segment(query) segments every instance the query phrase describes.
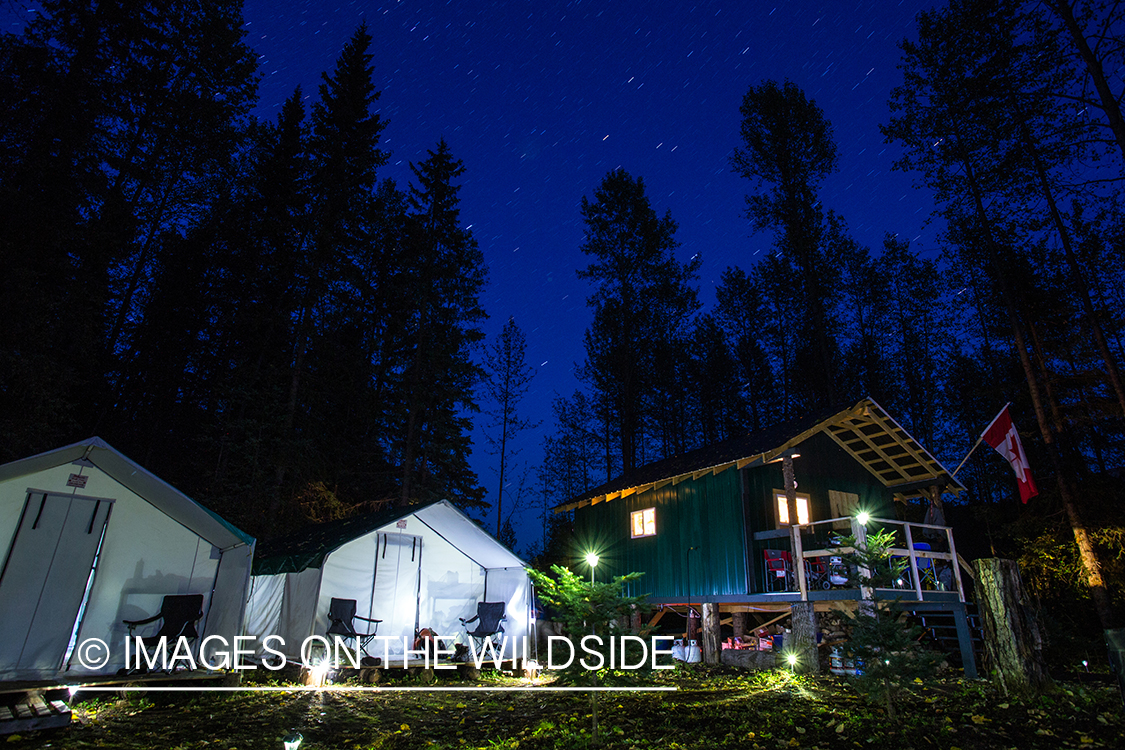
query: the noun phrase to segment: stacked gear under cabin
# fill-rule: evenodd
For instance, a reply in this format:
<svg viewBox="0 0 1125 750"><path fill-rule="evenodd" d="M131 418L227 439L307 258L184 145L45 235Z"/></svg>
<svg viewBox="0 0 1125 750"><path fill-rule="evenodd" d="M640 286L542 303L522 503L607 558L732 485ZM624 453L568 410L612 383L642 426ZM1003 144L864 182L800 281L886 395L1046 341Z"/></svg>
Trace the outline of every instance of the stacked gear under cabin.
<svg viewBox="0 0 1125 750"><path fill-rule="evenodd" d="M302 659L301 645L312 636L325 636L329 623L328 612L333 598L356 601L356 615L379 620L378 637L368 650L372 657L390 656L392 662L400 662L420 630L431 629L447 644L465 631L459 620L474 617L479 601L504 603L503 636L522 654L524 638L531 633L531 584L524 563L447 500L426 505L388 510L314 526L263 546L255 562L245 632L262 644L268 636L279 636L269 647L285 655L288 662Z"/></svg>
<svg viewBox="0 0 1125 750"><path fill-rule="evenodd" d="M165 596L202 595L203 605L195 650L202 646L202 637L214 635L203 655L214 663L240 633L254 547L253 539L95 437L78 443L0 466L0 635L0 682L72 681L89 674L112 674L125 665L126 620L142 620L159 612ZM109 650L81 649L98 638Z"/></svg>

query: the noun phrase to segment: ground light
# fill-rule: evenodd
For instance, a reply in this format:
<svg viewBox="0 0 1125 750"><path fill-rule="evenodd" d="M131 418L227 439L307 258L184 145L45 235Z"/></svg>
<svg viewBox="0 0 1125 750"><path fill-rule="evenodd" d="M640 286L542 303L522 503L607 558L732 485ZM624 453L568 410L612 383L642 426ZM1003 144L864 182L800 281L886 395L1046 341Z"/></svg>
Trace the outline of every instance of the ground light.
<svg viewBox="0 0 1125 750"><path fill-rule="evenodd" d="M303 736L295 730L292 730L282 738L283 750L298 750L303 740Z"/></svg>
<svg viewBox="0 0 1125 750"><path fill-rule="evenodd" d="M313 687L324 687L327 681L327 677L331 667L330 663L326 658L317 664L310 672Z"/></svg>
<svg viewBox="0 0 1125 750"><path fill-rule="evenodd" d="M798 658L796 653L791 652L786 655L786 660L787 664L791 667L796 667L798 663Z"/></svg>
<svg viewBox="0 0 1125 750"><path fill-rule="evenodd" d="M870 519L869 513L865 511L861 511L861 512L857 514L856 519L860 525L866 526L866 525Z"/></svg>

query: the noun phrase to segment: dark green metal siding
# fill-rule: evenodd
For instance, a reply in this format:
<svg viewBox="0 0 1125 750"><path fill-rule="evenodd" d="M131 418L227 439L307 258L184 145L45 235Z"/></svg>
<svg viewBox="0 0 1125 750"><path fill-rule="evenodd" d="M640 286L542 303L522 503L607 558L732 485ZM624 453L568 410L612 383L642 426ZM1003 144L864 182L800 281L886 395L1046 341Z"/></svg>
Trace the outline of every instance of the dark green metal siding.
<svg viewBox="0 0 1125 750"><path fill-rule="evenodd" d="M603 557L596 570L598 577L635 572L646 573L632 586L632 594L646 593L658 598L689 598L711 595L741 594L746 592L744 543L745 533L742 516L740 479L738 470L730 469L716 476L712 475L576 510L576 534L579 547L595 549ZM630 539L630 513L650 507L656 508L656 536Z"/></svg>
<svg viewBox="0 0 1125 750"><path fill-rule="evenodd" d="M794 474L798 492L810 495L812 521L830 519L829 490L858 494L860 506L874 516L893 514L891 493L876 478L824 433L819 433L793 449L801 455L794 460ZM746 471L746 486L751 509L751 525L754 532L775 528L773 507L770 503L773 491L783 488L782 464L778 462Z"/></svg>
<svg viewBox="0 0 1125 750"><path fill-rule="evenodd" d="M602 557L595 574L600 578L632 572L644 572L629 593L684 601L761 592L763 587L759 561L763 548L788 549L787 538L751 542L747 557L747 539L757 532L774 530L773 490L782 488L781 462L742 471L734 469L619 499L575 510L576 538L581 551L596 550ZM794 472L799 492L809 494L813 521L831 518L828 490L857 494L861 508L876 516L893 517L891 492L829 437L821 432L795 448ZM657 531L654 537L630 539L630 512L655 506ZM817 535L825 539L831 531L826 525ZM576 568L587 575L589 570L580 561ZM748 569L751 586L747 587Z"/></svg>

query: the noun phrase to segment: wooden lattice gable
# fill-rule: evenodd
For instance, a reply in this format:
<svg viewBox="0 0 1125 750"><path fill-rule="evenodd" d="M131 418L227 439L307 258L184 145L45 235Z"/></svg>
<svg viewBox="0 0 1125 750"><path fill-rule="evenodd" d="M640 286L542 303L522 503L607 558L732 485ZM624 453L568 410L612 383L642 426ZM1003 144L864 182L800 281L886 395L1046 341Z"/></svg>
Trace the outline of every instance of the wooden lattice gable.
<svg viewBox="0 0 1125 750"><path fill-rule="evenodd" d="M901 497L921 496L931 487L937 485L956 493L965 488L953 478L945 467L914 439L906 430L872 399L865 399L855 406L841 413L823 425L823 429L835 442L860 463L884 485Z"/></svg>

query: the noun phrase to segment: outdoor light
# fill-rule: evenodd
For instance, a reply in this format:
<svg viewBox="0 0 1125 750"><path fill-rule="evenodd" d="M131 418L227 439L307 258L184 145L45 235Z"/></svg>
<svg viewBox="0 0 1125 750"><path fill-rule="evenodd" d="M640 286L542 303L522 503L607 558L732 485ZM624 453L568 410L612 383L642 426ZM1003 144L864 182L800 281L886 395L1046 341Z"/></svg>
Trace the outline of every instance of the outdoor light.
<svg viewBox="0 0 1125 750"><path fill-rule="evenodd" d="M599 555L594 552L590 552L585 555L585 562L590 566L591 578L591 584L594 584L594 577L595 569L600 559Z"/></svg>
<svg viewBox="0 0 1125 750"><path fill-rule="evenodd" d="M292 730L282 738L283 746L284 750L298 750L303 740L303 736L295 730Z"/></svg>
<svg viewBox="0 0 1125 750"><path fill-rule="evenodd" d="M329 661L326 659L318 663L311 671L311 677L313 682L313 686L318 687L322 687L325 685L327 676L331 666Z"/></svg>
<svg viewBox="0 0 1125 750"><path fill-rule="evenodd" d="M857 514L856 519L860 525L866 526L866 525L870 519L869 513L865 511L862 511Z"/></svg>
<svg viewBox="0 0 1125 750"><path fill-rule="evenodd" d="M789 653L786 657L786 661L790 667L795 667L798 662L798 656L794 653Z"/></svg>
<svg viewBox="0 0 1125 750"><path fill-rule="evenodd" d="M1088 661L1083 659L1082 664L1088 673L1089 672L1088 665Z"/></svg>

